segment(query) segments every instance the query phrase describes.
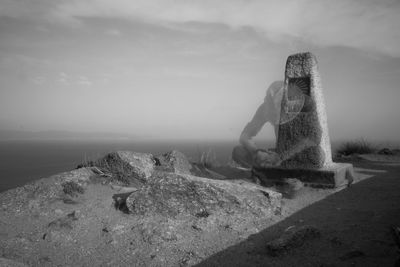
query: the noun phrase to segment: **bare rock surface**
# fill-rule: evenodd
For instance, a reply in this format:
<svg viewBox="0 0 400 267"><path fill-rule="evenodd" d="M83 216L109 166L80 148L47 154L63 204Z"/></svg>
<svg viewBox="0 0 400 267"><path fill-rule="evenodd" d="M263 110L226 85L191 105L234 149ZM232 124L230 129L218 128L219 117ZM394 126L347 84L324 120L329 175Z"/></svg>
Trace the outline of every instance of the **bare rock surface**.
<svg viewBox="0 0 400 267"><path fill-rule="evenodd" d="M17 211L27 209L33 212L54 201L62 201L70 197L64 192L63 184L73 182L83 189L87 187L90 179L94 174L90 168L81 168L74 170L58 174L32 182L17 188L0 193L0 203L3 203L3 208L12 208Z"/></svg>
<svg viewBox="0 0 400 267"><path fill-rule="evenodd" d="M174 150L167 153L155 156L156 166L159 166L159 170L160 169L181 174L191 174L191 171L192 167L189 161L186 156L182 153L176 150Z"/></svg>
<svg viewBox="0 0 400 267"><path fill-rule="evenodd" d="M162 215L168 218L175 218L178 216L193 216L199 218L205 218L211 216L219 218L219 224L233 223L237 220L243 221L244 217L252 218L271 217L275 214L279 214L281 207L281 194L260 186L255 185L248 183L239 184L228 181L223 181L215 180L188 175L181 175L170 173L159 172L150 179L147 184L135 191L127 198L126 203L130 213L150 216L157 215Z"/></svg>
<svg viewBox="0 0 400 267"><path fill-rule="evenodd" d="M5 267L27 267L27 265L26 264L15 261L8 259L0 257L0 266Z"/></svg>
<svg viewBox="0 0 400 267"><path fill-rule="evenodd" d="M182 153L175 151L163 155L163 159L170 168L157 168L153 155L126 151L111 153L86 167L63 173L35 181L22 187L9 190L0 194L0 253L5 259L26 264L30 266L182 266L193 265L200 262L214 252L236 243L259 231L280 218L281 194L243 180L216 180L190 175L190 164ZM126 181L118 179L119 173Z"/></svg>
<svg viewBox="0 0 400 267"><path fill-rule="evenodd" d="M113 152L106 155L102 158L90 163L89 165L99 167L101 171L105 173L110 175L114 180L126 185L136 185L141 183L145 183L150 176L151 176L155 166L154 165L155 163L153 155L149 153L141 153L129 151L116 151L118 152Z"/></svg>

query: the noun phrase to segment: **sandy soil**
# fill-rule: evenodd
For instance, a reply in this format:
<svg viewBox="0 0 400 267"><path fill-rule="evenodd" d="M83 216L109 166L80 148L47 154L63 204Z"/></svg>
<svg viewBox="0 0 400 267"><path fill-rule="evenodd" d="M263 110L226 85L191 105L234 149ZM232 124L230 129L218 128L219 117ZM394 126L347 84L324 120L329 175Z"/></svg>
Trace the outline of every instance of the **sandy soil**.
<svg viewBox="0 0 400 267"><path fill-rule="evenodd" d="M356 183L343 190L301 188L293 199L283 198L282 213L271 218L261 218L250 225L236 229L228 227L204 229L193 227L186 228L176 235L156 231L159 224L169 225L162 219L141 225L135 218L114 208L112 197L118 190L100 182L91 184L83 195L74 198L72 202L59 200L43 205L30 200L24 209L17 205L9 206L3 196L0 208L0 258L0 265L8 259L31 266L224 266L393 266L399 255L391 234L391 226L400 224L400 157L372 155L353 161L357 177ZM304 225L311 225L316 227L321 233L319 238L305 241L303 245L277 257L269 255L266 248L267 243L281 236L286 229Z"/></svg>

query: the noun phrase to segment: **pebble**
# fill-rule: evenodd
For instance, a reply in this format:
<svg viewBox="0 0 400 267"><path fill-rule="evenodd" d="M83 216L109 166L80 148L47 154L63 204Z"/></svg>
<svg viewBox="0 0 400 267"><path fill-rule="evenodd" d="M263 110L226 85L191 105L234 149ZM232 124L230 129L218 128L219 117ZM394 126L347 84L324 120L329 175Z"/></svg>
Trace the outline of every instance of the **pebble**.
<svg viewBox="0 0 400 267"><path fill-rule="evenodd" d="M60 215L64 213L61 209L57 209L54 211L55 213Z"/></svg>

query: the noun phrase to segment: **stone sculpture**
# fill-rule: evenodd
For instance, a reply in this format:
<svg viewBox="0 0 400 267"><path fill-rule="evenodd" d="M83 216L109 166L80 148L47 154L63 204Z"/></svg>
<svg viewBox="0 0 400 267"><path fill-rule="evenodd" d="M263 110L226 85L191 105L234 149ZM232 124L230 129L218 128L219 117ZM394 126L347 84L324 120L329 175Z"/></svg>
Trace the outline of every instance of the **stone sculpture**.
<svg viewBox="0 0 400 267"><path fill-rule="evenodd" d="M255 173L262 179L298 178L304 182L315 186L330 187L338 187L350 183L353 179L353 169L351 164L335 163L332 161L331 148L328 129L327 118L323 93L316 57L312 54L308 52L289 56L287 60L285 74L285 82L281 106L280 119L277 142L277 152L280 156L282 160L278 166L267 166L255 168Z"/></svg>

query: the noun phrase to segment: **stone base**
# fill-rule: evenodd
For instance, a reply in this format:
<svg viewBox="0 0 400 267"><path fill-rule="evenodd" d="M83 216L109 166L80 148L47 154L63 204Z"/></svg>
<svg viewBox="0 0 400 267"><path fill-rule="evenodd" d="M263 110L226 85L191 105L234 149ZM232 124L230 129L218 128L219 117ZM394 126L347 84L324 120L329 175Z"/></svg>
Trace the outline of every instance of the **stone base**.
<svg viewBox="0 0 400 267"><path fill-rule="evenodd" d="M352 164L346 163L333 163L332 165L318 169L282 168L284 167L275 166L256 168L253 169L253 174L259 178L261 182L267 184L271 182L282 182L284 178L295 178L300 180L307 186L327 188L336 188L350 185L354 179L354 173Z"/></svg>

